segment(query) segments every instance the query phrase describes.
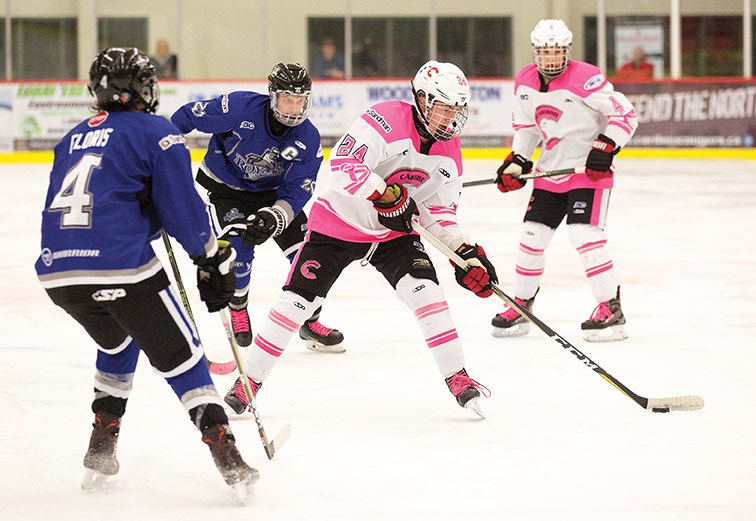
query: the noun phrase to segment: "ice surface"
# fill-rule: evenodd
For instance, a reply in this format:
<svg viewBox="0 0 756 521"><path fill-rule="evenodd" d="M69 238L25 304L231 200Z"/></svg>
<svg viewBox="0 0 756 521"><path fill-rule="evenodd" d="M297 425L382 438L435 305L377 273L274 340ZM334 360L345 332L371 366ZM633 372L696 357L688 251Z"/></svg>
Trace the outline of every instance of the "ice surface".
<svg viewBox="0 0 756 521"><path fill-rule="evenodd" d="M95 347L82 328L49 301L32 268L39 249L39 218L45 196L48 165L2 165L0 284L0 473L0 511L3 519L77 521L94 519L123 520L429 520L755 520L756 512L756 162L732 160L634 160L621 158L608 221L609 245L621 284L629 339L621 343L585 344L578 328L596 306L565 228L558 231L547 253L547 268L533 312L636 393L649 397L700 394L707 401L703 411L654 415L645 411L535 328L525 338L491 338L489 320L501 308L497 298L478 299L456 285L448 261L431 251L466 350L468 372L494 392L482 402L486 421L459 407L444 385L411 315L373 268L349 267L326 300L322 321L346 334L347 354L327 355L309 352L295 337L259 395L258 404L269 437L288 422L293 435L272 461L267 461L251 416L232 422L244 457L262 473L253 502L245 508L236 507L199 436L168 386L141 360L118 445L121 471L111 486L96 495L79 490L89 432ZM511 291L514 255L529 189L502 196L492 185L465 189L460 220L497 266L503 290ZM260 246L253 272L251 315L255 329L277 296L288 265L273 243ZM198 299L190 259L174 244L207 353L214 361L232 359L219 318L206 313ZM466 180L493 177L496 161L466 161ZM219 392L224 393L235 376L215 377Z"/></svg>

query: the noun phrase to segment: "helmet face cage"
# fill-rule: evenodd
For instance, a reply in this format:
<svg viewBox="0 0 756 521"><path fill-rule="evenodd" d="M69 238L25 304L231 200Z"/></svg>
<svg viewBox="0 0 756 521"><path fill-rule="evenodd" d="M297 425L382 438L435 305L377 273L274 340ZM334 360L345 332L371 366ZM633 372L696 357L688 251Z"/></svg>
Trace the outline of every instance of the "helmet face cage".
<svg viewBox="0 0 756 521"><path fill-rule="evenodd" d="M438 141L447 141L460 134L468 118L468 102L470 95L469 85L463 72L453 64L439 62L432 60L420 68L412 82L415 106L429 134Z"/></svg>
<svg viewBox="0 0 756 521"><path fill-rule="evenodd" d="M94 110L139 110L149 113L154 113L159 105L159 87L155 69L151 64L148 56L135 48L109 48L100 52L94 60L90 68L89 74L90 80L88 87L89 91L95 98L93 105Z"/></svg>
<svg viewBox="0 0 756 521"><path fill-rule="evenodd" d="M278 63L272 70L268 78L268 84L270 99L270 106L276 120L285 125L292 127L300 125L309 117L311 105L311 88L312 84L309 74L299 63Z"/></svg>
<svg viewBox="0 0 756 521"><path fill-rule="evenodd" d="M534 62L539 72L546 78L555 78L565 70L569 62L572 42L572 33L562 20L541 20L531 33L531 40Z"/></svg>

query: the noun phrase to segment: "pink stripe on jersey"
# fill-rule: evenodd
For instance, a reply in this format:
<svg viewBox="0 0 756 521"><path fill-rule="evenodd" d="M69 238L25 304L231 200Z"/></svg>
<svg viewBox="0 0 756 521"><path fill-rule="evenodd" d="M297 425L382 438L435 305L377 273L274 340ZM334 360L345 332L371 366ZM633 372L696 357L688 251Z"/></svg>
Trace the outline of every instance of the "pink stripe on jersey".
<svg viewBox="0 0 756 521"><path fill-rule="evenodd" d="M299 330L299 325L287 317L280 313L272 309L269 314L268 318L273 322L289 332L293 332Z"/></svg>
<svg viewBox="0 0 756 521"><path fill-rule="evenodd" d="M536 127L532 124L527 125L523 124L512 124L513 130L517 131L523 129Z"/></svg>
<svg viewBox="0 0 756 521"><path fill-rule="evenodd" d="M602 248L606 244L607 240L600 240L602 241L597 241L585 244L577 248L578 253L582 254L597 249Z"/></svg>
<svg viewBox="0 0 756 521"><path fill-rule="evenodd" d="M633 131L633 128L628 124L624 122L617 120L613 119L608 122L607 127L612 126L616 126L629 135L631 135Z"/></svg>
<svg viewBox="0 0 756 521"><path fill-rule="evenodd" d="M434 207L429 207L429 211L432 215L447 214L456 215L456 208L443 207L437 206L432 206Z"/></svg>
<svg viewBox="0 0 756 521"><path fill-rule="evenodd" d="M443 312L448 310L448 305L446 301L435 303L419 308L414 312L417 319L419 320L435 314Z"/></svg>
<svg viewBox="0 0 756 521"><path fill-rule="evenodd" d="M452 329L425 339L429 348L434 348L449 342L458 338L458 335L455 329Z"/></svg>
<svg viewBox="0 0 756 521"><path fill-rule="evenodd" d="M522 252L529 255L534 256L543 256L544 252L544 249L540 249L532 248L522 243L520 243L519 247Z"/></svg>
<svg viewBox="0 0 756 521"><path fill-rule="evenodd" d="M275 357L280 357L285 348L279 347L263 338L259 334L254 337L254 343L261 349L267 353Z"/></svg>
<svg viewBox="0 0 756 521"><path fill-rule="evenodd" d="M609 270L613 268L613 264L611 260L605 263L585 270L587 277L592 277L600 274Z"/></svg>
<svg viewBox="0 0 756 521"><path fill-rule="evenodd" d="M526 268L516 265L515 269L516 273L520 275L529 277L538 276L542 275L544 272L544 268L538 269L530 269Z"/></svg>
<svg viewBox="0 0 756 521"><path fill-rule="evenodd" d="M308 221L308 226L309 230L345 241L362 243L367 242L385 242L405 234L391 230L385 232L380 232L376 231L374 235L367 234L353 227L345 222L340 218L335 210L325 199L320 198L315 201L312 207Z"/></svg>
<svg viewBox="0 0 756 521"><path fill-rule="evenodd" d="M453 221L448 221L444 220L442 221L437 221L435 222L441 226L442 227L446 227L455 226L458 224L457 223Z"/></svg>

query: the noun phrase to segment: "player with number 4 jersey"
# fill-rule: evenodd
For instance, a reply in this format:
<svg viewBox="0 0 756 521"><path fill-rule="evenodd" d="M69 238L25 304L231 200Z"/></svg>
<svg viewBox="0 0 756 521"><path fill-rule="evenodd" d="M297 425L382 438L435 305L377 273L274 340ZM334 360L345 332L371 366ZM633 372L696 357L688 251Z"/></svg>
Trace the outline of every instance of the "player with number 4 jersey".
<svg viewBox="0 0 756 521"><path fill-rule="evenodd" d="M598 68L587 63L570 60L572 33L562 20L541 20L531 33L534 63L526 66L516 75L513 114L514 136L512 150L496 173L499 191L508 192L522 188L526 183L518 177L534 169L531 158L536 148L541 146L536 172L585 167L585 172L536 179L526 213L516 260L515 296L519 304L531 308L544 270L544 254L557 227L566 218L571 242L577 250L598 305L589 319L580 326L587 341L621 340L627 337L624 327L625 319L620 306L619 288L612 260L605 246L607 239L604 229L614 172L613 158L630 139L637 128L637 117L634 108L623 94L615 91ZM508 306L492 320L494 336L518 336L529 332L529 323L512 308Z"/></svg>

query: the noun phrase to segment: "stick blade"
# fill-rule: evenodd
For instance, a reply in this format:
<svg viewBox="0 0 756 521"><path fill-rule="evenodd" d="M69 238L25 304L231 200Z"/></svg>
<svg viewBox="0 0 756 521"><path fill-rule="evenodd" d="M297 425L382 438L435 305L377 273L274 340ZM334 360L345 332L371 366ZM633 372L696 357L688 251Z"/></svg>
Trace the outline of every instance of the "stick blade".
<svg viewBox="0 0 756 521"><path fill-rule="evenodd" d="M236 362L232 360L228 362L213 362L206 358L206 364L210 373L218 375L226 375L231 373L235 371L237 367Z"/></svg>
<svg viewBox="0 0 756 521"><path fill-rule="evenodd" d="M704 405L704 401L702 397L691 395L687 396L683 396L664 398L649 398L646 409L656 412L662 413L674 411L692 411L701 409Z"/></svg>
<svg viewBox="0 0 756 521"><path fill-rule="evenodd" d="M273 439L270 443L271 449L271 458L290 437L291 435L291 427L289 424L285 424L276 434Z"/></svg>

